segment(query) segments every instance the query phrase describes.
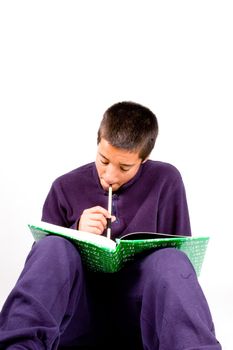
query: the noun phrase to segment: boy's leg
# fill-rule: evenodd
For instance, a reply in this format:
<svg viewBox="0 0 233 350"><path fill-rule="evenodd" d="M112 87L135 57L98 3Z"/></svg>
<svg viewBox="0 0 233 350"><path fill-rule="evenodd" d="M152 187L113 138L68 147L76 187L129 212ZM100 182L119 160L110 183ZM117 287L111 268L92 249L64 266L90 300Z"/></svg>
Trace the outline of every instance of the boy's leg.
<svg viewBox="0 0 233 350"><path fill-rule="evenodd" d="M79 316L80 321L76 326L76 337L83 335L88 332L91 326L90 313L86 292L86 289L81 260L77 250L70 242L62 238L53 236L49 236L33 245L32 249L26 261L25 266L15 286L6 301L0 315L0 349L16 349L16 345L21 349L57 349L61 335L67 327L75 311L79 307Z"/></svg>
<svg viewBox="0 0 233 350"><path fill-rule="evenodd" d="M120 326L127 339L127 324L132 337L136 334L140 340L138 332L141 332L141 336L144 350L166 350L170 349L177 350L183 349L190 350L194 349L211 350L220 350L221 346L215 338L214 327L208 305L197 279L196 274L187 256L182 252L172 248L168 248L159 250L129 265L119 273L118 288L117 286L120 303L116 308L119 312ZM135 326L135 332L132 331Z"/></svg>

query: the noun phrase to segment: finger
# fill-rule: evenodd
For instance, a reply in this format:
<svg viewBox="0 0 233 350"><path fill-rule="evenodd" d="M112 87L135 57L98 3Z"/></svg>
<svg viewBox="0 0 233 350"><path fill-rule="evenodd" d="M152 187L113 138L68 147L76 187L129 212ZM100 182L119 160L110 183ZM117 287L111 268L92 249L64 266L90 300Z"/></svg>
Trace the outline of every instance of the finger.
<svg viewBox="0 0 233 350"><path fill-rule="evenodd" d="M95 228L101 233L103 232L107 224L107 221L105 217L101 214L95 214L85 213L81 216L79 224L79 229L83 231L87 231L90 232L90 227L91 229Z"/></svg>
<svg viewBox="0 0 233 350"><path fill-rule="evenodd" d="M111 222L115 222L116 221L116 217L115 216L111 216Z"/></svg>
<svg viewBox="0 0 233 350"><path fill-rule="evenodd" d="M92 220L89 222L89 226L91 227L95 227L101 230L101 231L105 231L104 230L106 226L107 225L105 225L100 221L96 220Z"/></svg>
<svg viewBox="0 0 233 350"><path fill-rule="evenodd" d="M87 214L89 213L102 214L104 217L109 218L110 216L109 212L104 208L100 206L96 206L88 209L85 209L83 213L87 213Z"/></svg>
<svg viewBox="0 0 233 350"><path fill-rule="evenodd" d="M93 224L94 226L98 224L96 223L101 223L103 227L104 228L105 228L107 224L107 220L103 214L99 214L91 213L92 214L88 214L84 216L83 215L83 220L85 220L89 222L89 223L93 221Z"/></svg>
<svg viewBox="0 0 233 350"><path fill-rule="evenodd" d="M104 232L102 230L97 227L87 226L85 230L82 230L82 231L94 234L100 235Z"/></svg>

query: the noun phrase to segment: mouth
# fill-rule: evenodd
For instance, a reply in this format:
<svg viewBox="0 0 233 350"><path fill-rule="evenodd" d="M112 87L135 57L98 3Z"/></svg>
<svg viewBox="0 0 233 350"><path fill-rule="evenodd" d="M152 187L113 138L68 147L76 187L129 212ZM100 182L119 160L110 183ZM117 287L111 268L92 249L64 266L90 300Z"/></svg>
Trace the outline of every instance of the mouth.
<svg viewBox="0 0 233 350"><path fill-rule="evenodd" d="M100 182L103 189L107 191L109 189L110 185L111 184L109 184L102 178L100 178Z"/></svg>
<svg viewBox="0 0 233 350"><path fill-rule="evenodd" d="M100 180L102 188L106 191L108 191L110 186L112 187L112 192L116 191L118 189L118 185L116 184L108 184L102 177Z"/></svg>

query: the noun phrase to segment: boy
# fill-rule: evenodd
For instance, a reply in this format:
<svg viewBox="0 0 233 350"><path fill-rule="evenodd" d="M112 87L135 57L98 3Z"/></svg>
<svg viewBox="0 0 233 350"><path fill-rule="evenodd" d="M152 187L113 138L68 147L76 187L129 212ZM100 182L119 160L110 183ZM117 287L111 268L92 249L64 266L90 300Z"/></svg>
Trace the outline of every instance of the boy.
<svg viewBox="0 0 233 350"><path fill-rule="evenodd" d="M79 253L72 243L60 237L49 236L34 244L26 262L25 267L15 287L6 301L0 317L0 347L6 349L123 349L166 350L195 349L218 350L222 348L214 336L214 327L208 306L191 263L185 254L173 248L163 249L139 257L116 274L88 273L82 263ZM134 102L121 102L110 107L104 114L98 133L98 149L95 163L87 164L64 175L55 180L44 203L42 220L59 225L106 236L107 219L112 218L112 239L133 231L148 231L186 235L191 235L189 217L184 186L179 171L172 165L148 159L157 138L158 126L156 116L147 108ZM112 217L107 210L108 188L111 184L113 192Z"/></svg>

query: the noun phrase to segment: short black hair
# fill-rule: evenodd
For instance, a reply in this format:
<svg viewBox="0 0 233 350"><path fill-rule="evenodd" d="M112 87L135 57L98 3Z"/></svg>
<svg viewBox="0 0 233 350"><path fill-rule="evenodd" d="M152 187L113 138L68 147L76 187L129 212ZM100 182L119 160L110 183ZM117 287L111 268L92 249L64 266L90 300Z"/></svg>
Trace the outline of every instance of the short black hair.
<svg viewBox="0 0 233 350"><path fill-rule="evenodd" d="M143 160L147 158L151 152L154 146L158 133L158 124L156 116L149 108L137 103L129 101L124 101L115 104L108 108L104 114L98 132L97 142L99 143L102 137L115 147L131 151L139 151L139 157Z"/></svg>

